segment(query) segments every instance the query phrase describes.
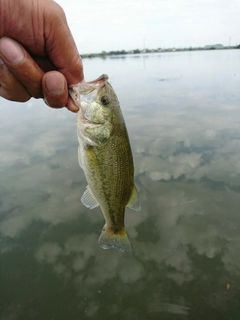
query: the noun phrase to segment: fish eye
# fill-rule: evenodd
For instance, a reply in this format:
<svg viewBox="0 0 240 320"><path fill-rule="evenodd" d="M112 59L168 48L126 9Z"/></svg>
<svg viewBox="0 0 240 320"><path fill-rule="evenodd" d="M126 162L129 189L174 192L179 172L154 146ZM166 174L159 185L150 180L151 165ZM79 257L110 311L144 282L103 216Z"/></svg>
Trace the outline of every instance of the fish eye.
<svg viewBox="0 0 240 320"><path fill-rule="evenodd" d="M103 96L101 99L101 103L104 105L107 105L109 102L109 100L107 96Z"/></svg>

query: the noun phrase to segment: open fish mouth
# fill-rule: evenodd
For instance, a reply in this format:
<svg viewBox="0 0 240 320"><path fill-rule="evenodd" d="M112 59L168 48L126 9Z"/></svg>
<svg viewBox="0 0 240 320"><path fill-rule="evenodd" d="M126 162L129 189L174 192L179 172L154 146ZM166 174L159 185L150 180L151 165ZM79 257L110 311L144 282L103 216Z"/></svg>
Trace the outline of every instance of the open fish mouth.
<svg viewBox="0 0 240 320"><path fill-rule="evenodd" d="M69 93L74 102L81 112L82 113L82 117L81 117L84 122L87 122L95 124L99 124L101 123L96 123L89 119L84 113L84 101L87 105L88 104L92 102L96 99L98 92L99 89L104 86L107 80L108 80L108 75L104 74L95 80L88 82L83 82L76 84L70 85L69 88Z"/></svg>
<svg viewBox="0 0 240 320"><path fill-rule="evenodd" d="M76 84L70 85L69 88L70 90L74 90L74 88L77 88L80 95L84 95L89 93L95 90L97 90L103 86L108 79L108 75L104 74L98 78L92 81L88 82L83 82Z"/></svg>
<svg viewBox="0 0 240 320"><path fill-rule="evenodd" d="M109 79L108 75L104 74L102 75L96 79L92 81L84 83L87 85L89 84L90 85L94 84L94 86L99 87L101 87L105 82L106 81Z"/></svg>

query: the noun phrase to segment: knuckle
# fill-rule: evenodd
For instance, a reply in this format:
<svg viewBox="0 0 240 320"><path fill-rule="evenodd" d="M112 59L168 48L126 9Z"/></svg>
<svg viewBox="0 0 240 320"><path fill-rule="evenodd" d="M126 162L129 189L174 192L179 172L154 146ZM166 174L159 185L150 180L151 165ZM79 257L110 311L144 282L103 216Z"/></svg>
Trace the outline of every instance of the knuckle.
<svg viewBox="0 0 240 320"><path fill-rule="evenodd" d="M52 7L51 8L49 7L48 15L49 15L51 19L49 20L55 23L57 21L62 21L66 20L66 16L64 11L60 5L58 3L54 2Z"/></svg>

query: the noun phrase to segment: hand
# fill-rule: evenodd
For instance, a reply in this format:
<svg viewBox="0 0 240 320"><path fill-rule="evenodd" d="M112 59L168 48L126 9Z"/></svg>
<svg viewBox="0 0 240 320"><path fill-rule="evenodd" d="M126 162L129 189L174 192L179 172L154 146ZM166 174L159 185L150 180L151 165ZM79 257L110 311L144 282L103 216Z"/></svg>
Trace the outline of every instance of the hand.
<svg viewBox="0 0 240 320"><path fill-rule="evenodd" d="M78 107L74 104L68 93L68 85L81 82L84 80L82 62L66 21L65 15L62 9L58 4L51 0L0 0L0 14L1 18L0 25L0 96L6 99L14 101L24 102L28 100L32 97L37 98L43 98L48 105L54 108L60 108L65 106L70 110L74 112L78 112Z"/></svg>

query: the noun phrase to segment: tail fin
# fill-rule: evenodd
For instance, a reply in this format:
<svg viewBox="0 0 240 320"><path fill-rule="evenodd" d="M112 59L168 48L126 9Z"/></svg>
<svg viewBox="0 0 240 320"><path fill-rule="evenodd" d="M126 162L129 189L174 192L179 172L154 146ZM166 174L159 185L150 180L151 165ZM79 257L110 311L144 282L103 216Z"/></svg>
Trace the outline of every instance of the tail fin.
<svg viewBox="0 0 240 320"><path fill-rule="evenodd" d="M114 233L105 225L99 238L98 242L101 248L105 249L109 249L113 247L114 247L124 252L131 252L132 250L132 248L127 235L127 234L124 227L124 230L120 232L122 233Z"/></svg>

